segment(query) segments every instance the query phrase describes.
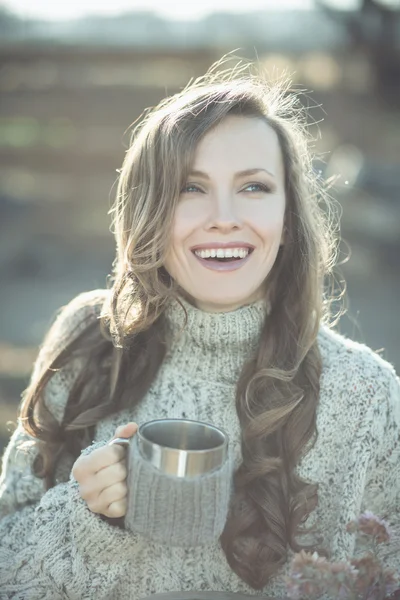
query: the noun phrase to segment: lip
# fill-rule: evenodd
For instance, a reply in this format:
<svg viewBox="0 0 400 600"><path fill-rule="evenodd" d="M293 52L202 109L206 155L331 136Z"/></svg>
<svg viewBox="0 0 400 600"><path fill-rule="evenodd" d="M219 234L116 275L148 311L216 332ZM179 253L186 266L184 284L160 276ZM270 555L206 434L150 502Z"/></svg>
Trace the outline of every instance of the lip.
<svg viewBox="0 0 400 600"><path fill-rule="evenodd" d="M248 248L254 250L255 246L251 244L246 242L236 241L230 242L212 242L200 244L194 246L190 248L191 251L207 249L213 249L242 248Z"/></svg>

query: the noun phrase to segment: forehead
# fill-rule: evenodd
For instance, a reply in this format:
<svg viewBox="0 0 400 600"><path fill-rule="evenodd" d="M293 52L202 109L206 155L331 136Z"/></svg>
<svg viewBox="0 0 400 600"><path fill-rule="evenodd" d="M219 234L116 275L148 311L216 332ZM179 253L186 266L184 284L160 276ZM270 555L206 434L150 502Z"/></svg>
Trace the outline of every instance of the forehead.
<svg viewBox="0 0 400 600"><path fill-rule="evenodd" d="M210 171L214 168L223 166L231 171L250 169L258 167L266 168L277 174L283 173L283 159L278 137L275 131L267 122L260 118L253 118L237 116L228 116L220 123L205 135L199 143L195 151L193 169Z"/></svg>

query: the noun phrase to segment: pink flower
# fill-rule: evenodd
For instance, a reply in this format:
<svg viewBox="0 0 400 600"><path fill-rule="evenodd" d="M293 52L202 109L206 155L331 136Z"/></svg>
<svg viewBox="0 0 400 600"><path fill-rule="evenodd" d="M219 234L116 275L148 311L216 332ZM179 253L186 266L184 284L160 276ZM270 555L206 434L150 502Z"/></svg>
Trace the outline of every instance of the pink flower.
<svg viewBox="0 0 400 600"><path fill-rule="evenodd" d="M392 533L388 524L385 520L379 518L370 511L366 511L358 517L357 521L352 521L347 525L346 530L350 533L354 533L357 531L374 537L376 544L390 542L391 534Z"/></svg>
<svg viewBox="0 0 400 600"><path fill-rule="evenodd" d="M385 596L393 591L396 587L397 581L393 573L388 570L382 570L382 566L379 560L373 553L370 552L360 558L352 559L351 562L358 572L358 574L354 589L359 593L365 595L361 597L372 598L379 598L379 593L383 586ZM369 590L370 594L366 595Z"/></svg>
<svg viewBox="0 0 400 600"><path fill-rule="evenodd" d="M360 557L334 563L329 561L324 557L320 557L316 551L312 554L303 550L295 555L292 561L290 575L286 578L287 596L293 600L303 600L303 598L314 600L325 594L332 598L344 600L382 600L392 598L400 599L399 578L390 570L384 568L376 553L376 545L388 542L394 537L386 521L377 517L371 511L367 511L349 523L346 528L349 533L358 532L370 538L370 544L373 550Z"/></svg>
<svg viewBox="0 0 400 600"><path fill-rule="evenodd" d="M303 550L296 554L292 562L290 575L286 580L287 591L290 599L299 600L304 595L310 598L318 598L327 590L334 598L347 598L347 591L354 585L357 575L357 571L355 567L347 561L335 563L331 563L324 557L320 557L316 551L312 554Z"/></svg>

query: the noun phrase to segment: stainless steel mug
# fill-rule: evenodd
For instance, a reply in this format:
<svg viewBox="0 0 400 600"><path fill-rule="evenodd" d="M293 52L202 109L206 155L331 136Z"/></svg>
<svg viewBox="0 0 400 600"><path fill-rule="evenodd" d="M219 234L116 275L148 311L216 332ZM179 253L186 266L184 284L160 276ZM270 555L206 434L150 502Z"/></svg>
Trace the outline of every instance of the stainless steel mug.
<svg viewBox="0 0 400 600"><path fill-rule="evenodd" d="M127 479L127 510L124 521L126 529L146 537L151 541L176 546L188 547L207 544L216 542L223 531L229 510L233 479L233 462L229 453L227 432L210 424L186 419L159 419L142 424L131 439L117 438L108 443L128 446L127 459L128 474Z"/></svg>
<svg viewBox="0 0 400 600"><path fill-rule="evenodd" d="M164 473L178 477L190 477L202 475L222 466L228 455L228 435L221 429L210 424L192 420L182 419L160 419L147 422L141 425L136 433L138 446L141 456L159 470ZM110 444L130 445L130 440L125 438L116 438Z"/></svg>

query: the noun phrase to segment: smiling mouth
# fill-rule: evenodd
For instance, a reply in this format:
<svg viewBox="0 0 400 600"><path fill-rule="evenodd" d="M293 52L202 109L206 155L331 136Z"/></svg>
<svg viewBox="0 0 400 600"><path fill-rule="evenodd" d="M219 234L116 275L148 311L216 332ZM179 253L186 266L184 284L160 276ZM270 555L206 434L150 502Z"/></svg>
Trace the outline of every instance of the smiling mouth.
<svg viewBox="0 0 400 600"><path fill-rule="evenodd" d="M238 249L212 250L196 250L192 251L194 256L202 266L209 270L221 273L225 272L228 273L242 268L249 260L255 248L236 248Z"/></svg>
<svg viewBox="0 0 400 600"><path fill-rule="evenodd" d="M196 257L209 262L218 262L222 263L233 262L237 262L242 260L248 257L253 252L254 248L250 248L246 247L248 248L244 248L221 250L222 249L214 250L196 250L192 252Z"/></svg>

